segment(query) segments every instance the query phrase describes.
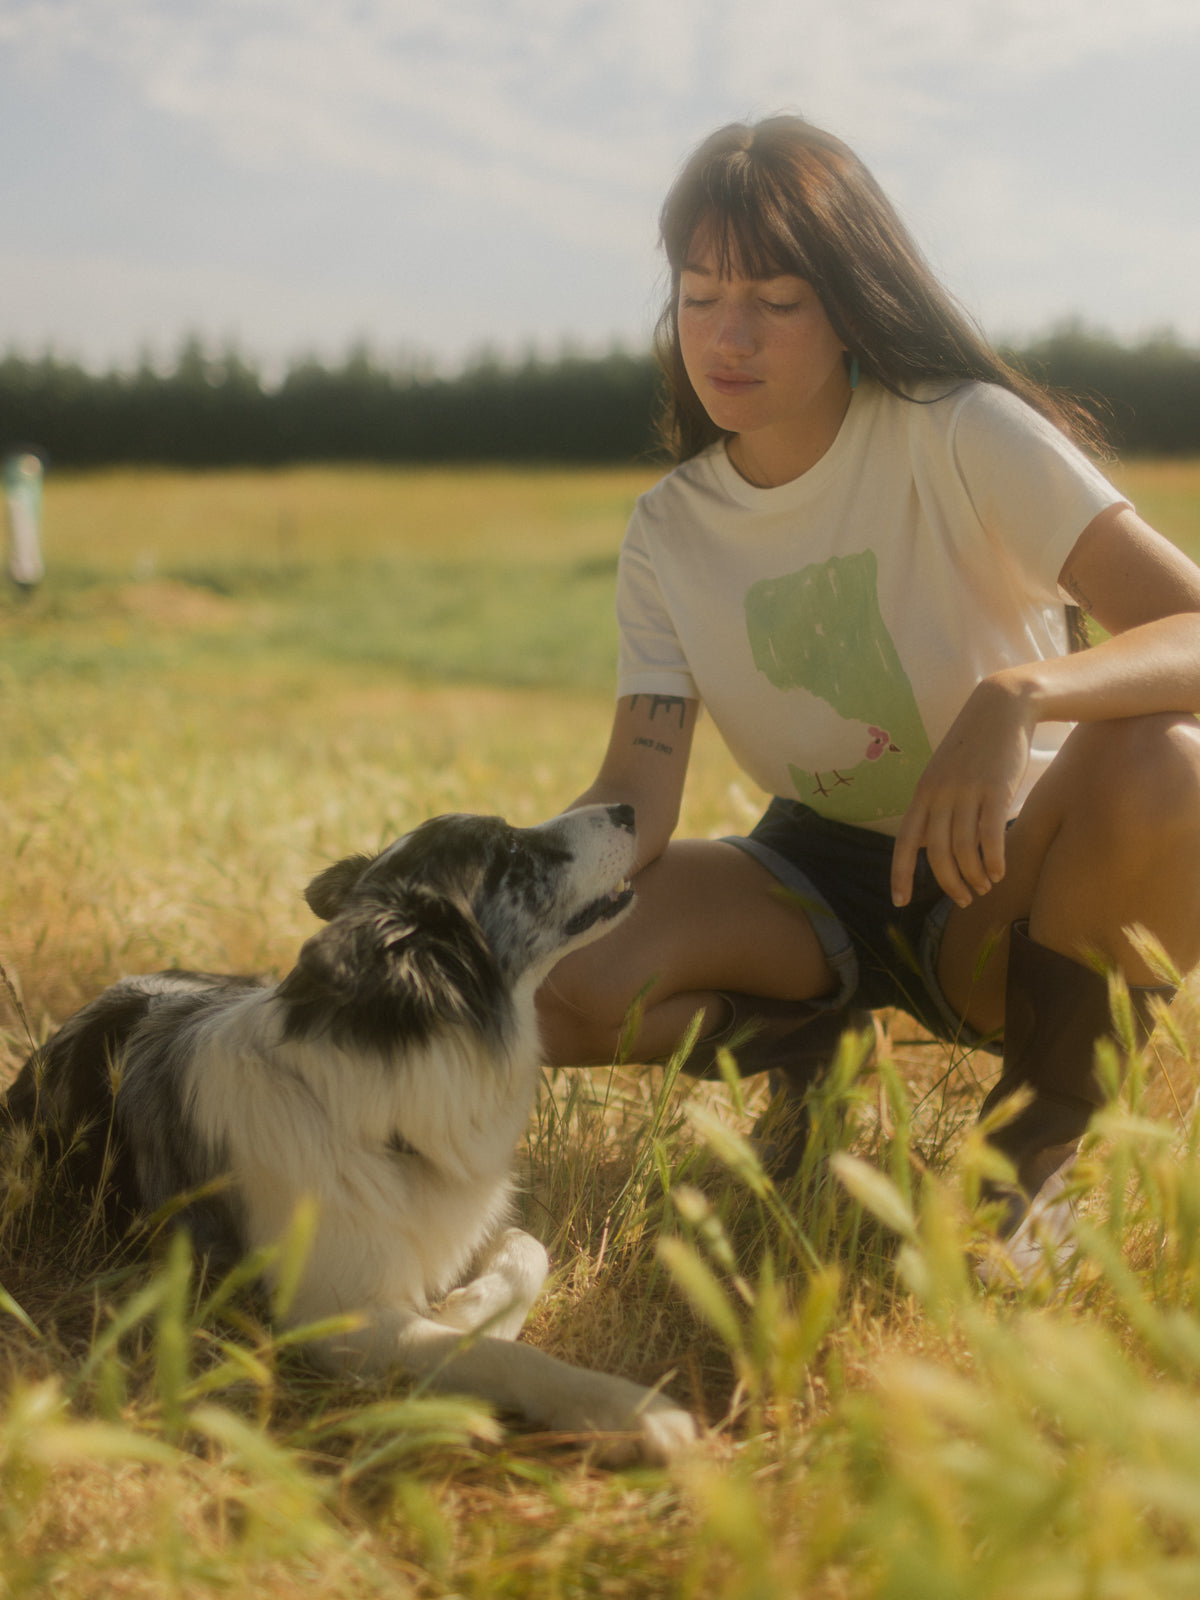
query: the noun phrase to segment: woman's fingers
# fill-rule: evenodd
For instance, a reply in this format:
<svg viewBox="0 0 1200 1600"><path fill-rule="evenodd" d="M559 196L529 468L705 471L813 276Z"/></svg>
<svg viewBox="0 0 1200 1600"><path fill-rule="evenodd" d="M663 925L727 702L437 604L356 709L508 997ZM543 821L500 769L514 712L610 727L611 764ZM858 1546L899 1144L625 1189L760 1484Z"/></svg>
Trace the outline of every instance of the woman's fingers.
<svg viewBox="0 0 1200 1600"><path fill-rule="evenodd" d="M936 881L958 906L965 907L1003 878L1005 870L1005 827L1027 765L1034 718L1028 706L1006 692L997 693L995 680L985 680L971 694L918 781L910 807L902 820L893 860L893 901L898 907L909 903L919 849L924 847Z"/></svg>
<svg viewBox="0 0 1200 1600"><path fill-rule="evenodd" d="M974 825L973 808L969 806L966 815L959 807L948 805L935 809L931 814L927 830L926 851L930 867L938 883L956 904L965 907L971 903L983 871L978 849L978 837Z"/></svg>
<svg viewBox="0 0 1200 1600"><path fill-rule="evenodd" d="M1001 804L998 797L994 797L982 807L980 821L980 847L983 863L990 887L1003 879L1006 871L1006 844L1008 820L1006 805Z"/></svg>
<svg viewBox="0 0 1200 1600"><path fill-rule="evenodd" d="M1005 813L992 796L981 799L977 793L970 791L950 796L937 805L914 805L902 823L894 851L891 882L893 903L898 907L909 904L919 851L923 847L936 881L958 906L967 907L975 897L984 895L1005 875Z"/></svg>
<svg viewBox="0 0 1200 1600"><path fill-rule="evenodd" d="M894 847L891 874L891 892L893 905L900 909L911 901L913 881L919 852L925 841L926 810L914 800L903 817Z"/></svg>

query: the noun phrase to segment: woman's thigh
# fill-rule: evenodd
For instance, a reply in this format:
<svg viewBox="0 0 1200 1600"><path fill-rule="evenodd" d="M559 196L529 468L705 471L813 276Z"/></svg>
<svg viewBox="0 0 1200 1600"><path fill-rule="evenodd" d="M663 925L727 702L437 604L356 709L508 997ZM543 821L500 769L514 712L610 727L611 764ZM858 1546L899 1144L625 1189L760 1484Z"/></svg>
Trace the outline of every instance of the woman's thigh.
<svg viewBox="0 0 1200 1600"><path fill-rule="evenodd" d="M551 1059L557 1054L552 1041L563 1012L609 1030L617 1028L640 995L649 1009L674 998L730 990L784 999L808 999L824 994L833 986L833 975L806 913L769 871L740 849L720 841L677 840L636 878L637 900L631 914L601 939L566 958L554 969L542 992L543 1030L551 1034Z"/></svg>

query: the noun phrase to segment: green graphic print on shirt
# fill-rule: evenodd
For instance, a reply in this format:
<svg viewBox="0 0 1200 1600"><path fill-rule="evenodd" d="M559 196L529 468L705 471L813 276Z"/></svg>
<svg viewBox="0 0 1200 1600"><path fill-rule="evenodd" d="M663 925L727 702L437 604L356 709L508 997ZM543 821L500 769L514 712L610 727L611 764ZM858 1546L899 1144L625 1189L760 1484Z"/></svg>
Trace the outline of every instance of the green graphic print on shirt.
<svg viewBox="0 0 1200 1600"><path fill-rule="evenodd" d="M774 686L784 690L802 688L827 703L844 725L832 728L832 750L847 750L834 768L812 771L788 762L798 798L821 815L861 826L903 815L932 751L912 689L878 606L876 555L870 550L822 563L751 586L745 597L746 624L755 664Z"/></svg>

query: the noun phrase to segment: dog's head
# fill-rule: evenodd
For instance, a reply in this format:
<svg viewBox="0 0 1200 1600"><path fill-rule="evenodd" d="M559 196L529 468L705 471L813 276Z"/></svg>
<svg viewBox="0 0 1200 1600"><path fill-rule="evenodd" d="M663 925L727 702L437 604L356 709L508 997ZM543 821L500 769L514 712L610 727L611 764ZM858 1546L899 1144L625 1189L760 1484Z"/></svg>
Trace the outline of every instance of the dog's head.
<svg viewBox="0 0 1200 1600"><path fill-rule="evenodd" d="M296 967L281 986L291 1036L326 1030L341 1042L386 1047L400 1042L419 1043L445 1024L468 1025L487 1035L504 1029L515 984L538 981L565 952L596 937L629 908L636 841L632 808L591 805L527 830L511 827L500 818L456 815L433 818L374 857L351 856L320 873L305 891L309 906L329 924L305 944Z"/></svg>

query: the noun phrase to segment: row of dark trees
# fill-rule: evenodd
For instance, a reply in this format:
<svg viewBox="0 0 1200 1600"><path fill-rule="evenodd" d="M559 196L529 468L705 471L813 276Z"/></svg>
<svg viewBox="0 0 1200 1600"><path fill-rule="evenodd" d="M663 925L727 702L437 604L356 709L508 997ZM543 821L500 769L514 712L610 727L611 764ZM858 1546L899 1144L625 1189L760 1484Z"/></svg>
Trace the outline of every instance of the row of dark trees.
<svg viewBox="0 0 1200 1600"><path fill-rule="evenodd" d="M37 444L58 467L137 462L189 466L269 465L297 461L456 462L488 461L607 462L637 459L651 448L656 375L649 359L622 354L509 364L482 358L454 378L382 364L361 348L332 368L308 359L293 366L278 384L265 385L254 368L235 354L212 356L193 340L167 374L145 365L133 372L98 375L48 357L33 362L12 356L0 361L0 443L17 439Z"/></svg>
<svg viewBox="0 0 1200 1600"><path fill-rule="evenodd" d="M136 371L96 374L52 356L30 359L13 354L0 361L0 448L36 444L56 466L146 463L202 467L278 464L295 461L460 462L618 462L645 458L655 452L654 412L658 381L652 358L621 353L516 362L481 359L453 377L381 363L362 347L331 368L310 360L294 364L278 384L265 384L256 368L234 352L216 356L191 339L168 372L145 364ZM1045 382L1095 403L1113 446L1127 454L1200 454L1200 353L1168 335L1131 347L1078 327L1067 327L1007 356Z"/></svg>

